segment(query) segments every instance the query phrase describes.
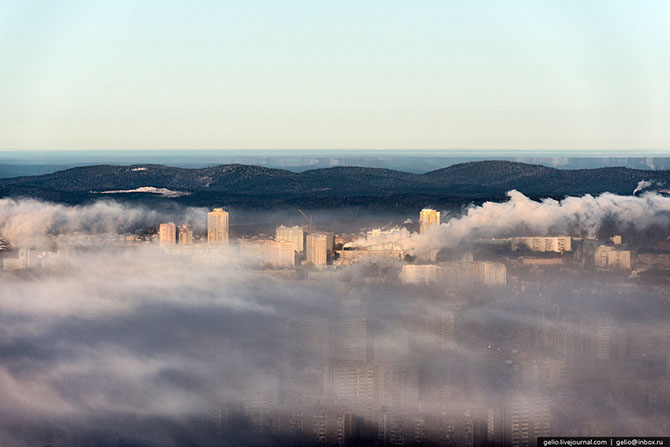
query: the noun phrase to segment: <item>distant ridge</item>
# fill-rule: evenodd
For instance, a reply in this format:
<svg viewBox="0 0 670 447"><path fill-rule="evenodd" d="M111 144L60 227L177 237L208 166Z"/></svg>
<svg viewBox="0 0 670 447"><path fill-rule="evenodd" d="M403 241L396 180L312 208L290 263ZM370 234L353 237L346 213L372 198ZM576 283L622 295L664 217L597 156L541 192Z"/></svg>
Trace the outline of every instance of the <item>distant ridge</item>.
<svg viewBox="0 0 670 447"><path fill-rule="evenodd" d="M353 203L367 197L368 202L380 201L392 205L394 197L401 203L407 197L431 199L439 202L452 199L473 200L502 197L507 190L515 189L527 195L559 197L565 195L599 194L605 192L631 195L641 180L651 181L655 185L670 185L670 171L653 171L624 168L607 168L572 170L563 170L537 165L506 161L479 161L458 164L422 174L417 174L382 168L348 167L336 167L310 170L298 173L286 170L239 164L230 164L198 169L179 168L153 164L124 166L104 165L78 167L43 175L0 179L0 197L28 197L72 203L79 203L100 198L100 193L112 191L125 191L149 187L189 193L169 200L190 204L207 205L217 203L230 203L240 206L277 206L283 203L310 203L316 206L332 204L346 204L348 197ZM146 193L108 194L104 197L113 197L123 200L159 200Z"/></svg>

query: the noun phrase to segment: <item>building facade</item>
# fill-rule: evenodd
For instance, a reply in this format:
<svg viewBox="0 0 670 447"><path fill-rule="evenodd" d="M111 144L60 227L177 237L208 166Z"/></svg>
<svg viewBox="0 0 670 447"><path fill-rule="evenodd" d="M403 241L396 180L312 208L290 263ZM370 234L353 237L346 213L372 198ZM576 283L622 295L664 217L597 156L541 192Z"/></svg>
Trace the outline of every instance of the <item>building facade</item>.
<svg viewBox="0 0 670 447"><path fill-rule="evenodd" d="M297 252L302 253L304 250L305 232L303 227L298 225L291 227L287 227L282 225L276 228L276 233L275 240L280 241L288 241L294 243L294 250Z"/></svg>
<svg viewBox="0 0 670 447"><path fill-rule="evenodd" d="M227 244L229 240L229 213L220 208L217 208L208 213L208 244Z"/></svg>
<svg viewBox="0 0 670 447"><path fill-rule="evenodd" d="M569 236L560 236L556 237L516 237L512 238L512 251L523 250L527 250L537 252L555 252L560 253L572 251L572 238Z"/></svg>
<svg viewBox="0 0 670 447"><path fill-rule="evenodd" d="M420 233L423 233L431 226L440 224L440 212L429 208L421 209L420 216Z"/></svg>
<svg viewBox="0 0 670 447"><path fill-rule="evenodd" d="M180 225L178 228L178 244L193 244L193 231L191 227L187 225Z"/></svg>
<svg viewBox="0 0 670 447"><path fill-rule="evenodd" d="M314 233L312 234L308 234L306 238L306 262L314 265L320 267L327 265L329 235L325 233Z"/></svg>
<svg viewBox="0 0 670 447"><path fill-rule="evenodd" d="M158 236L159 236L159 242L162 244L175 244L177 241L177 226L172 222L160 224Z"/></svg>

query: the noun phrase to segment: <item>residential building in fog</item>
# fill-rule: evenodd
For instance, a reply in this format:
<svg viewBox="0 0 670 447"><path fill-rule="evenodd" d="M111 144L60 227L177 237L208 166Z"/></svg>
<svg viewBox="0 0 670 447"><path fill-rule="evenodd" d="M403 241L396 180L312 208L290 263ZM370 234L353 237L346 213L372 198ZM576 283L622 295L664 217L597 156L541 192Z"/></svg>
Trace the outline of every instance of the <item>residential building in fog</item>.
<svg viewBox="0 0 670 447"><path fill-rule="evenodd" d="M595 359L606 361L611 359L612 354L615 334L614 333L613 321L608 318L598 317L591 328L593 340L593 355Z"/></svg>
<svg viewBox="0 0 670 447"><path fill-rule="evenodd" d="M594 256L594 263L596 267L600 268L623 269L631 269L631 256L629 250L621 250L611 246L601 245L596 250Z"/></svg>
<svg viewBox="0 0 670 447"><path fill-rule="evenodd" d="M164 223L160 224L158 236L159 236L159 242L162 244L175 244L177 241L177 228L174 222L170 222L168 223Z"/></svg>
<svg viewBox="0 0 670 447"><path fill-rule="evenodd" d="M474 282L488 286L502 286L506 285L506 280L507 274L506 267L503 263L487 262L472 262L471 265L472 271L474 278L473 277Z"/></svg>
<svg viewBox="0 0 670 447"><path fill-rule="evenodd" d="M305 232L303 227L296 225L297 226L287 227L282 225L278 227L277 226L276 231L275 240L280 241L288 241L294 243L294 250L300 253L304 251Z"/></svg>
<svg viewBox="0 0 670 447"><path fill-rule="evenodd" d="M378 395L378 369L375 365L359 364L360 365L340 366L331 367L329 377L329 396L336 399L355 401L369 401L377 399Z"/></svg>
<svg viewBox="0 0 670 447"><path fill-rule="evenodd" d="M359 248L340 250L336 251L338 258L338 262L336 263L343 265L354 264L361 260L372 258L391 258L401 260L404 258L404 253L402 250L386 249L372 249L368 247L363 248Z"/></svg>
<svg viewBox="0 0 670 447"><path fill-rule="evenodd" d="M518 446L532 446L537 444L537 437L548 437L551 433L551 407L552 401L548 396L537 394L530 394L512 397L507 401L505 411L505 445Z"/></svg>
<svg viewBox="0 0 670 447"><path fill-rule="evenodd" d="M430 226L435 225L440 225L440 212L429 208L423 208L420 213L420 233L424 233Z"/></svg>
<svg viewBox="0 0 670 447"><path fill-rule="evenodd" d="M178 244L193 244L193 231L191 227L187 225L180 225L178 228Z"/></svg>
<svg viewBox="0 0 670 447"><path fill-rule="evenodd" d="M295 266L295 258L294 243L287 241L279 241L264 239L241 239L239 248L242 255L248 256L256 258L258 262L276 267L290 267Z"/></svg>
<svg viewBox="0 0 670 447"><path fill-rule="evenodd" d="M367 358L368 325L366 317L352 317L336 319L331 322L331 361L338 363L344 363L348 364L366 362Z"/></svg>
<svg viewBox="0 0 670 447"><path fill-rule="evenodd" d="M378 398L384 403L388 405L394 405L413 404L419 401L419 387L418 366L409 364L408 362L377 365L378 386Z"/></svg>
<svg viewBox="0 0 670 447"><path fill-rule="evenodd" d="M429 284L436 283L438 279L438 266L434 264L404 264L400 274L400 279L403 284Z"/></svg>
<svg viewBox="0 0 670 447"><path fill-rule="evenodd" d="M496 286L502 286L506 285L507 270L504 264L500 263L480 261L472 262L445 262L438 264L407 264L403 265L400 275L400 279L403 284L442 284L450 287L467 288L473 285Z"/></svg>
<svg viewBox="0 0 670 447"><path fill-rule="evenodd" d="M512 238L512 243L511 247L512 251L523 250L527 250L537 252L555 252L560 253L572 251L572 238L568 236L549 237L539 236L537 237L516 237Z"/></svg>
<svg viewBox="0 0 670 447"><path fill-rule="evenodd" d="M266 262L274 266L281 267L291 267L295 266L295 244L291 241L280 240L276 241L272 241L266 254Z"/></svg>
<svg viewBox="0 0 670 447"><path fill-rule="evenodd" d="M13 271L36 267L38 263L38 256L36 250L32 249L21 248L19 249L16 257L8 257L1 259L2 263L2 271Z"/></svg>
<svg viewBox="0 0 670 447"><path fill-rule="evenodd" d="M306 262L314 265L318 267L324 267L327 263L328 252L329 234L319 232L317 233L308 234L306 238Z"/></svg>
<svg viewBox="0 0 670 447"><path fill-rule="evenodd" d="M229 213L220 208L217 208L208 213L208 244L227 244L229 239Z"/></svg>

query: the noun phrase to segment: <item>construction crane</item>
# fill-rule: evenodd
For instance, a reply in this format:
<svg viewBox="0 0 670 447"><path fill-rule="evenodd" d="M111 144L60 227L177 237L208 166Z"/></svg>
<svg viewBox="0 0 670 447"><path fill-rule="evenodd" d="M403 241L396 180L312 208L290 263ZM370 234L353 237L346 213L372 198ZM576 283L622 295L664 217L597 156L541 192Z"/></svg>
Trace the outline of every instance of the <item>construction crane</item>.
<svg viewBox="0 0 670 447"><path fill-rule="evenodd" d="M310 226L314 225L313 224L312 219L312 215L309 216L309 217L300 209L298 209L299 213L308 221Z"/></svg>
<svg viewBox="0 0 670 447"><path fill-rule="evenodd" d="M315 230L313 224L312 216L310 213L309 218L302 210L298 209L299 213L308 221L309 225L305 226L303 226L303 228L306 234L310 234L314 233Z"/></svg>

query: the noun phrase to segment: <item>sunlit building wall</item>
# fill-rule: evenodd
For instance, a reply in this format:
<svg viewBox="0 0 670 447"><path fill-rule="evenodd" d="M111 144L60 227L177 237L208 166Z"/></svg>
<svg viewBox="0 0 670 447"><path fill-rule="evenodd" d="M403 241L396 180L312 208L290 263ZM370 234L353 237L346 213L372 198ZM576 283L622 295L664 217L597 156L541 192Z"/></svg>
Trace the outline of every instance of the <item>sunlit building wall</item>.
<svg viewBox="0 0 670 447"><path fill-rule="evenodd" d="M314 265L318 267L324 267L327 263L328 249L329 235L325 233L314 233L312 234L308 234L306 240L306 262Z"/></svg>
<svg viewBox="0 0 670 447"><path fill-rule="evenodd" d="M177 241L177 228L174 222L170 222L168 223L164 223L160 224L159 229L159 242L162 244L175 244Z"/></svg>
<svg viewBox="0 0 670 447"><path fill-rule="evenodd" d="M278 241L289 241L293 243L296 251L300 253L304 251L305 232L302 226L298 226L288 227L282 225L276 228L276 234L275 239Z"/></svg>
<svg viewBox="0 0 670 447"><path fill-rule="evenodd" d="M279 240L277 241L270 241L266 244L265 259L266 263L270 264L277 267L290 267L295 266L295 246L293 241Z"/></svg>
<svg viewBox="0 0 670 447"><path fill-rule="evenodd" d="M229 213L220 208L217 208L208 213L208 244L227 244L229 240Z"/></svg>
<svg viewBox="0 0 670 447"><path fill-rule="evenodd" d="M264 239L243 239L239 241L240 254L254 258L257 262L275 267L291 267L295 265L295 253L293 243L288 241L279 241Z"/></svg>
<svg viewBox="0 0 670 447"><path fill-rule="evenodd" d="M623 269L631 269L631 255L629 250L621 250L611 246L601 245L596 250L594 256L594 263L596 267L600 268Z"/></svg>
<svg viewBox="0 0 670 447"><path fill-rule="evenodd" d="M528 250L538 252L556 252L560 253L572 251L572 238L569 236L547 237L540 236L542 237L516 237L512 238L512 251L523 250Z"/></svg>
<svg viewBox="0 0 670 447"><path fill-rule="evenodd" d="M430 226L435 225L440 225L440 212L429 208L421 209L420 216L420 233L424 233Z"/></svg>

